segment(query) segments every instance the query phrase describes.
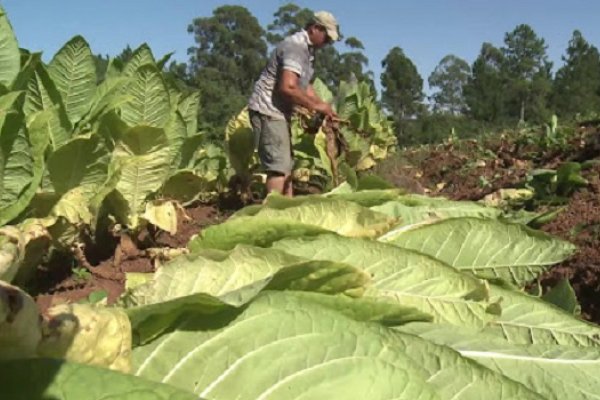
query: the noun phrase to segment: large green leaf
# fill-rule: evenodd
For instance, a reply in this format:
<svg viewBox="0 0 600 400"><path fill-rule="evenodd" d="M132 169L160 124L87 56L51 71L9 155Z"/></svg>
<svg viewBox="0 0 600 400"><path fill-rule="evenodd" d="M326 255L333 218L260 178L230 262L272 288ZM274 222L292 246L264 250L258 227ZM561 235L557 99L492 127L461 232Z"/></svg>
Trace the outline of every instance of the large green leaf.
<svg viewBox="0 0 600 400"><path fill-rule="evenodd" d="M30 126L28 134L21 115L9 110L10 106L18 97L13 93L0 97L0 145L0 226L7 223L16 217L26 208L38 189L43 176L44 166L44 153L48 143L48 138L45 126L48 120L48 114L41 113L36 116Z"/></svg>
<svg viewBox="0 0 600 400"><path fill-rule="evenodd" d="M85 117L87 122L95 122L101 118L106 113L120 108L120 106L131 99L131 97L126 90L132 79L125 77L115 77L113 78L105 79L101 84L97 86L95 93L91 101L89 114Z"/></svg>
<svg viewBox="0 0 600 400"><path fill-rule="evenodd" d="M246 207L236 212L232 217L255 215L264 208L269 208L281 210L292 207L296 207L308 203L327 203L333 200L340 200L355 203L364 207L373 207L397 199L401 193L401 189L373 190L368 190L356 192L352 191L346 192L342 192L338 186L337 190L328 193L324 195L311 195L292 197L283 196L275 192L269 194L261 205L254 205Z"/></svg>
<svg viewBox="0 0 600 400"><path fill-rule="evenodd" d="M65 109L71 123L75 125L89 109L93 97L96 89L96 69L94 59L92 53L88 44L82 36L75 36L64 45L56 54L51 61L48 67L48 71L57 88L61 95Z"/></svg>
<svg viewBox="0 0 600 400"><path fill-rule="evenodd" d="M547 399L556 400L568 399L573 400L588 400L597 399L600 392L600 349L585 349L562 346L490 346L480 342L479 346L461 346L456 349L464 356L470 358L487 367L502 374L515 381L520 382Z"/></svg>
<svg viewBox="0 0 600 400"><path fill-rule="evenodd" d="M413 251L369 240L346 238L335 235L321 235L310 238L299 238L285 239L273 244L273 248L280 249L290 254L315 260L329 260L348 264L359 268L371 276L373 287L365 294L370 296L391 298L404 305L409 305L432 315L435 321L483 328L492 316L487 311L487 289L483 282L463 274L436 260Z"/></svg>
<svg viewBox="0 0 600 400"><path fill-rule="evenodd" d="M73 139L52 154L47 163L53 186L58 193L63 194L79 186L95 185L99 185L104 182L107 176L109 159L110 155L106 148L97 135L88 135L86 136L79 136Z"/></svg>
<svg viewBox="0 0 600 400"><path fill-rule="evenodd" d="M512 344L554 344L570 346L591 346L600 347L600 327L594 324L583 321L557 307L542 300L526 294L494 285L490 285L492 299L501 300L502 314L498 319L491 322L490 327L485 330L504 338Z"/></svg>
<svg viewBox="0 0 600 400"><path fill-rule="evenodd" d="M400 200L393 200L370 208L373 210L391 216L400 218L402 226L406 226L424 222L452 218L467 217L496 218L500 216L501 211L496 208L486 207L474 202L459 201L438 201L431 205L417 206L406 205L404 201Z"/></svg>
<svg viewBox="0 0 600 400"><path fill-rule="evenodd" d="M20 69L20 56L19 47L11 25L2 7L0 5L0 84L10 88Z"/></svg>
<svg viewBox="0 0 600 400"><path fill-rule="evenodd" d="M162 385L129 375L102 368L89 366L57 360L43 359L29 359L27 360L17 360L0 363L0 383L3 395L6 399L17 400L49 399L56 400L77 400L81 399L92 400L193 400L199 397L168 385Z"/></svg>
<svg viewBox="0 0 600 400"><path fill-rule="evenodd" d="M226 250L234 248L238 244L249 244L262 247L267 247L273 242L286 237L305 236L310 236L327 232L327 230L317 225L301 223L291 219L267 219L252 217L239 217L220 224L211 226L201 231L199 235L188 243L188 248L192 251L196 251L200 249L209 248L221 249Z"/></svg>
<svg viewBox="0 0 600 400"><path fill-rule="evenodd" d="M365 285L369 282L369 276L361 271L348 265L324 261L309 261L272 249L265 249L240 245L230 252L210 250L180 257L158 270L155 277L149 282L134 289L129 296L129 302L144 307L127 310L134 321L134 329L139 340L144 341L165 329L180 315L191 307L208 308L207 313L221 308L220 303L235 306L244 305L265 288L304 290L328 293L357 292L362 294ZM206 298L206 294L220 299L216 303Z"/></svg>
<svg viewBox="0 0 600 400"><path fill-rule="evenodd" d="M187 136L187 131L186 124L182 116L175 108L170 114L169 119L165 127L165 132L169 142L170 156L170 171L171 173L175 172L181 163L183 154L182 147Z"/></svg>
<svg viewBox="0 0 600 400"><path fill-rule="evenodd" d="M307 202L303 202L295 207L288 207L283 209L263 208L256 214L256 218L269 219L288 219L307 224L313 224L345 236L356 237L374 237L387 231L395 224L397 220L354 203L341 200L322 198L314 198Z"/></svg>
<svg viewBox="0 0 600 400"><path fill-rule="evenodd" d="M103 137L105 143L110 151L113 151L117 144L125 134L129 128L128 126L115 111L109 111L101 115L96 133Z"/></svg>
<svg viewBox="0 0 600 400"><path fill-rule="evenodd" d="M39 312L33 299L26 293L17 287L10 285L5 282L0 280L0 360L35 357L37 347L42 335Z"/></svg>
<svg viewBox="0 0 600 400"><path fill-rule="evenodd" d="M113 152L112 169L118 169L122 172L113 197L115 204L115 211L122 222L133 227L138 226L140 216L145 210L145 205L149 195L160 189L164 182L169 171L170 159L170 150L167 137L163 129L154 128L146 126L137 126L126 130Z"/></svg>
<svg viewBox="0 0 600 400"><path fill-rule="evenodd" d="M198 113L200 101L200 96L199 92L193 92L182 99L178 104L178 111L182 116L185 122L187 129L187 138L197 134L198 128Z"/></svg>
<svg viewBox="0 0 600 400"><path fill-rule="evenodd" d="M600 350L596 348L586 348L556 345L515 345L491 336L454 327L421 323L399 328L441 345L446 345L451 347L462 355L527 386L547 399L558 400L562 399L585 400L597 399L600 392Z"/></svg>
<svg viewBox="0 0 600 400"><path fill-rule="evenodd" d="M253 209L251 213L255 216L242 216L230 219L223 224L212 226L201 232L200 236L189 243L189 249L213 247L223 249L233 248L237 243L253 244L259 246L267 246L274 241L287 237L313 235L329 231L335 232L345 236L358 237L372 237L389 229L396 221L395 219L370 210L357 204L340 200L315 197L309 201L291 200L293 206L287 207L287 201L282 200L286 205L282 209L265 207Z"/></svg>
<svg viewBox="0 0 600 400"><path fill-rule="evenodd" d="M240 314L225 312L207 319L199 315L188 315L174 330L148 345L136 348L133 353L136 375L173 385L210 399L361 399L480 399L482 393L494 399L541 399L524 387L461 357L450 349L427 342L417 337L396 332L379 324L364 322L368 312L351 313L352 307L369 307L360 300L337 298L312 293L272 292L260 295ZM239 382L252 382L246 386Z"/></svg>
<svg viewBox="0 0 600 400"><path fill-rule="evenodd" d="M104 367L115 370L128 373L131 368L131 348L132 344L131 329L128 317L121 309L114 307L95 306L84 304L63 304L52 307L45 313L47 320L44 321L44 336L38 347L37 352L40 357L54 358Z"/></svg>
<svg viewBox="0 0 600 400"><path fill-rule="evenodd" d="M33 173L32 163L33 159L29 142L28 142L22 116L14 108L15 104L21 96L22 92L12 92L0 97L0 210L3 211L19 199L24 191L30 183ZM13 212L11 218L15 217Z"/></svg>
<svg viewBox="0 0 600 400"><path fill-rule="evenodd" d="M50 155L47 163L51 181L56 192L61 197L57 204L53 207L52 214L56 216L63 216L70 222L74 224L83 223L90 224L93 217L93 212L90 208L92 199L96 196L107 179L110 159L110 154L98 135L77 136Z"/></svg>
<svg viewBox="0 0 600 400"><path fill-rule="evenodd" d="M46 123L43 126L47 133L53 148L56 149L68 141L72 134L72 128L64 107L60 94L44 65L38 64L27 85L26 97L23 109L30 125L32 120L39 112L43 111L48 115Z"/></svg>
<svg viewBox="0 0 600 400"><path fill-rule="evenodd" d="M123 74L126 76L131 76L135 75L138 70L141 66L149 65L154 66L155 64L155 60L152 52L149 46L145 43L136 48L133 53L131 59L127 63L123 69Z"/></svg>
<svg viewBox="0 0 600 400"><path fill-rule="evenodd" d="M579 315L581 312L581 307L578 302L577 295L574 289L566 278L563 278L551 289L542 296L542 299L547 302L551 303L573 315Z"/></svg>
<svg viewBox="0 0 600 400"><path fill-rule="evenodd" d="M334 192L324 195L333 199L339 199L356 203L362 206L370 208L377 211L375 207L397 199L402 197L403 189L378 189L376 190L364 190L348 193ZM386 214L389 215L394 216L396 215Z"/></svg>
<svg viewBox="0 0 600 400"><path fill-rule="evenodd" d="M188 169L183 169L178 171L168 178L161 190L161 194L165 198L174 200L185 206L197 200L202 194L210 191L210 181L204 177L198 175L195 171Z"/></svg>
<svg viewBox="0 0 600 400"><path fill-rule="evenodd" d="M552 237L546 234L523 226L490 219L468 218L455 218L436 222L402 227L386 234L380 240L405 248L416 250L440 260L458 269L468 271L487 279L500 278L518 285L523 285L540 274L554 264L562 261L574 252L575 248L572 244Z"/></svg>
<svg viewBox="0 0 600 400"><path fill-rule="evenodd" d="M21 53L21 60L22 66L18 74L13 83L11 89L19 91L27 89L27 85L29 81L32 77L36 70L38 66L42 61L42 52L31 53L23 51Z"/></svg>
<svg viewBox="0 0 600 400"><path fill-rule="evenodd" d="M275 249L266 249L244 245L237 245L230 253L213 250L203 251L180 257L159 269L151 282L143 286L138 287L134 294L140 301L139 305L158 303L198 293L203 293L218 297L232 305L243 305L256 294L256 290L266 287L270 283L280 286L294 281L296 290L300 287L316 291L336 293L362 288L370 280L369 275L349 265L334 262L320 261L309 261L301 257L297 257ZM248 295L238 290L253 286ZM226 296L232 292L238 292L233 296Z"/></svg>
<svg viewBox="0 0 600 400"><path fill-rule="evenodd" d="M238 115L231 118L228 122L225 129L226 148L232 168L241 176L248 175L249 173L254 152L255 143L254 133L250 121L248 109L244 108Z"/></svg>
<svg viewBox="0 0 600 400"><path fill-rule="evenodd" d="M133 126L143 125L158 128L164 128L169 119L171 109L168 91L166 86L163 80L161 72L153 65L142 65L132 76L132 81L128 88L131 99L124 103L121 107L121 117L128 125Z"/></svg>

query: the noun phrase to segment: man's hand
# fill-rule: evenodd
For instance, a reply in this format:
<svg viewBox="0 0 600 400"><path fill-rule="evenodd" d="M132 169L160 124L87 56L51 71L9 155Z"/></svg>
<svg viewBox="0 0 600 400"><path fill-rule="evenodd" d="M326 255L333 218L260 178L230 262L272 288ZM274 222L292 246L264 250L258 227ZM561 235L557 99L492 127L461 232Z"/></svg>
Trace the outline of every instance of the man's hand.
<svg viewBox="0 0 600 400"><path fill-rule="evenodd" d="M329 103L325 102L318 102L314 107L314 111L324 114L326 117L331 118L338 118L337 114L333 111L333 109Z"/></svg>
<svg viewBox="0 0 600 400"><path fill-rule="evenodd" d="M314 91L310 84L306 91L300 88L299 83L299 78L296 73L284 69L281 76L278 88L281 93L288 98L290 102L297 106L301 106L313 111L324 114L327 118L337 118L337 114L333 110L330 104L321 100Z"/></svg>

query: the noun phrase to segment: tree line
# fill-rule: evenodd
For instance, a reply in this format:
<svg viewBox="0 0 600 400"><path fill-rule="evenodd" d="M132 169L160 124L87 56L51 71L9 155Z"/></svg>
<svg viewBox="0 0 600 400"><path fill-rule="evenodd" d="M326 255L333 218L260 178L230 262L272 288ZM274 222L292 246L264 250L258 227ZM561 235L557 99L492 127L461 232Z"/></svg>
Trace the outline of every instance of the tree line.
<svg viewBox="0 0 600 400"><path fill-rule="evenodd" d="M563 64L553 75L552 64L548 59L546 42L528 25L522 24L505 34L503 45L498 47L491 43L483 43L479 54L472 64L454 54L444 56L427 80L434 93L427 99L423 90L424 80L413 63L400 47L393 47L381 62L383 70L380 79L382 89L380 101L396 124L399 137L403 143L435 141L455 127L473 132L484 127L496 127L519 123L543 123L556 113L560 118L591 117L600 111L600 55L597 48L586 41L581 32L575 30L563 57ZM194 18L187 30L193 36L194 44L188 51L188 63L171 62L167 71L170 76L201 93L199 116L201 126L208 131L219 132L231 116L236 114L246 103L254 83L267 61L269 50L288 34L298 31L310 20L313 11L288 2L273 13L273 20L265 29L246 7L226 5L216 8L210 16ZM342 43L320 50L316 62L316 75L334 91L341 80L367 81L374 88L374 78L362 43L357 37L343 37ZM128 47L117 58L126 61L133 51ZM99 64L106 63L105 59L98 57Z"/></svg>

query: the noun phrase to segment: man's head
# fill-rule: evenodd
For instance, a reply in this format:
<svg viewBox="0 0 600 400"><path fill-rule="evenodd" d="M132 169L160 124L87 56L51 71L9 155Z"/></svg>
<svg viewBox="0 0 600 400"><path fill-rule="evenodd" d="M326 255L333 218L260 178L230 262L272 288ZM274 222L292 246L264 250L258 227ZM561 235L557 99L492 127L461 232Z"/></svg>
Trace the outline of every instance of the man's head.
<svg viewBox="0 0 600 400"><path fill-rule="evenodd" d="M312 19L307 26L307 31L312 44L316 47L319 48L340 39L338 22L333 15L326 11L320 11L315 13Z"/></svg>

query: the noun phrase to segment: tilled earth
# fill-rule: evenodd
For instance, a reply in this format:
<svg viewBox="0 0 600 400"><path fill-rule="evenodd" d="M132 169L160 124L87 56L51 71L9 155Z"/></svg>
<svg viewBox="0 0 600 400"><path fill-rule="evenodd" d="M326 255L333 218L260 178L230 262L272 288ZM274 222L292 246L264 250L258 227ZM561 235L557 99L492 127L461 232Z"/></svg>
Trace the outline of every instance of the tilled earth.
<svg viewBox="0 0 600 400"><path fill-rule="evenodd" d="M586 173L589 185L572 196L565 211L560 214L555 220L543 227L544 231L571 241L577 245L578 251L569 259L553 268L542 277L542 286L551 287L563 278L568 278L575 291L582 308L582 317L600 324L600 166Z"/></svg>
<svg viewBox="0 0 600 400"><path fill-rule="evenodd" d="M149 249L154 248L181 249L185 247L192 236L200 232L204 227L221 222L231 214L231 210L220 210L214 205L201 204L178 211L178 226L177 233L173 235L163 231L157 232L141 231L135 239L135 243L147 245L139 247L127 236L114 240L108 254L94 254L93 248L86 251L87 258L91 265L90 272L82 276L73 273L73 265L65 261L70 259L59 253L45 265L40 267L34 280L39 286L31 289L38 294L35 298L39 308L43 311L56 304L86 300L91 293L98 292L106 292L108 304L113 304L125 290L125 273L134 272L146 273L155 271L157 264L161 262L160 258Z"/></svg>

